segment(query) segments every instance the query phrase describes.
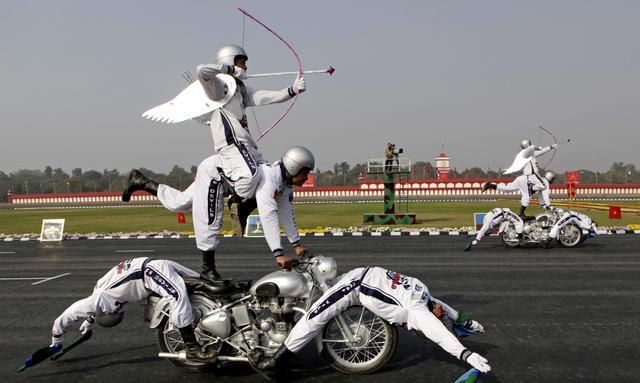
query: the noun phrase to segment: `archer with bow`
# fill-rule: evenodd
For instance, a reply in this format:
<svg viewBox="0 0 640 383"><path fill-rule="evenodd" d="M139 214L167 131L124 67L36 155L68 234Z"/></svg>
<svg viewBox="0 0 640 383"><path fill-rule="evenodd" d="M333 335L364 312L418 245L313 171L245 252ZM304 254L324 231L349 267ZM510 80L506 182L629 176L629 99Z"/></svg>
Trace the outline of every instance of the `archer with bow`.
<svg viewBox="0 0 640 383"><path fill-rule="evenodd" d="M537 157L544 155L553 149L557 150L558 144L557 142L549 146L543 147L534 146L529 139L523 139L520 144L521 150L516 156L512 165L502 173L507 174L511 174L516 172L522 170L522 174L511 182L505 185L488 182L484 184L482 190L483 192L489 189L507 192L520 191L521 195L521 205L519 215L522 219L526 220L531 218L524 213L529 204L532 195L538 191L547 198L541 198L541 204L546 208L550 207L550 202L548 198L548 192L549 184L554 181L555 175L551 172L547 172L543 178L540 174Z"/></svg>
<svg viewBox="0 0 640 383"><path fill-rule="evenodd" d="M230 44L218 49L214 64L205 64L197 66L197 78L210 100L216 101L224 99L233 85L237 91L222 106L212 111L209 123L213 139L215 152L215 161L203 161L199 166L198 173L204 173L213 175L206 191L213 196L210 200L210 205L217 204L216 200L227 191L232 192L228 202L233 218L238 221L233 226L240 227L245 226L247 217L256 206L254 195L257 186L262 176L260 166L266 162L249 130L246 113L246 107L280 103L292 99L307 89L304 78L300 73L290 87L277 91L257 90L245 85L248 55L241 46ZM185 197L182 193L158 193L157 184L147 178L135 168L130 174L128 187L123 194L123 201L129 200L132 193L137 190L144 190L162 199L163 205L170 206L180 204ZM203 265L202 276L212 280L220 279L215 264L215 249L217 241L196 241L203 255ZM231 75L235 84L227 84L229 79L219 75ZM216 211L215 206L209 206L208 211ZM210 164L211 169L199 169Z"/></svg>

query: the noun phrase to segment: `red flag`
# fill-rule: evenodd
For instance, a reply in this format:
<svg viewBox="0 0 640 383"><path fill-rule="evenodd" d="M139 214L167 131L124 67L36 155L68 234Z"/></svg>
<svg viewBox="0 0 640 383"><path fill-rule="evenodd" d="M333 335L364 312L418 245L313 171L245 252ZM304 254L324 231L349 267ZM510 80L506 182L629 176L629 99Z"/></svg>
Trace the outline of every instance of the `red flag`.
<svg viewBox="0 0 640 383"><path fill-rule="evenodd" d="M621 207L619 206L609 206L609 218L612 219L621 219L622 217Z"/></svg>
<svg viewBox="0 0 640 383"><path fill-rule="evenodd" d="M186 222L185 214L181 212L177 213L177 219L179 224L185 224Z"/></svg>
<svg viewBox="0 0 640 383"><path fill-rule="evenodd" d="M303 183L301 187L305 188L308 187L315 187L315 175L313 174L309 174L308 177L308 179Z"/></svg>
<svg viewBox="0 0 640 383"><path fill-rule="evenodd" d="M567 172L565 173L566 183L569 184L575 184L580 183L580 171L576 171L572 172Z"/></svg>

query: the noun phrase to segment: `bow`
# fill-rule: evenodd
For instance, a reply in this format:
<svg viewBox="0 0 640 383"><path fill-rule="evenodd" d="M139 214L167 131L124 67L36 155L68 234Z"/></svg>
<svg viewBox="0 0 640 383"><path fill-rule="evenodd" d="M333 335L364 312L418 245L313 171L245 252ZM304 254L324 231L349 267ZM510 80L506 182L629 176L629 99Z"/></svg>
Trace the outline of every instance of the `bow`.
<svg viewBox="0 0 640 383"><path fill-rule="evenodd" d="M558 147L556 145L556 148L555 148L551 158L549 159L543 168L547 170L548 166L554 158L557 152ZM554 143L557 144L558 144L557 138L548 130L541 126L538 127L550 135L554 139Z"/></svg>
<svg viewBox="0 0 640 383"><path fill-rule="evenodd" d="M301 76L303 71L301 61L298 55L291 45L282 37L261 21L252 15L242 8L238 8L238 10L256 22L274 35L288 47L291 51L295 57L297 62L298 68L298 75ZM260 135L257 139L258 141L263 137L285 117L292 108L296 102L299 94L296 94L287 108L282 115L263 132Z"/></svg>

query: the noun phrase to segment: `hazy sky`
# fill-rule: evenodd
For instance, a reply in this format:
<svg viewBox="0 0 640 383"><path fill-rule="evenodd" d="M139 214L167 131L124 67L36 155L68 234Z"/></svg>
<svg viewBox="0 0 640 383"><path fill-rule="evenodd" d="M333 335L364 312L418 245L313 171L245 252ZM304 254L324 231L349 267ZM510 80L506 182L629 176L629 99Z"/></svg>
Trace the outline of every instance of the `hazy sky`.
<svg viewBox="0 0 640 383"><path fill-rule="evenodd" d="M281 123L258 143L266 158L275 161L288 146L303 144L315 153L318 167L326 171L336 162L362 163L368 158L381 158L387 141L395 142L413 160L433 160L443 142L457 170L473 166L497 168L509 166L523 137L538 143L551 144L553 139L536 127L541 124L561 140L572 138L572 143L561 146L551 166L557 170L581 168L604 170L615 160L638 164L640 137L640 1L593 1L328 1L177 1L7 0L0 2L0 170L41 169L48 165L69 171L73 168L126 170L141 166L165 173L175 164L188 168L213 153L209 128L190 122L168 125L140 118L141 112L171 99L187 85L179 74L211 60L220 45L242 42L243 16L236 8L242 6L284 35L297 51L305 69L337 68L334 76L308 75L308 89ZM250 73L296 70L295 59L285 46L248 18L244 33ZM253 108L263 130L287 108L287 103ZM290 85L294 77L249 80L249 85L259 89L280 89Z"/></svg>

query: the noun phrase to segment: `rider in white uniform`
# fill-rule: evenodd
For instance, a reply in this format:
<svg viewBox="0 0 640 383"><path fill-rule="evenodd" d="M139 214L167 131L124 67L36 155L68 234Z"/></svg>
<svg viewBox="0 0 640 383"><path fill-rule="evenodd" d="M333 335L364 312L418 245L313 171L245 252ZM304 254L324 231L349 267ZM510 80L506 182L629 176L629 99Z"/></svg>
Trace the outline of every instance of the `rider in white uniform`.
<svg viewBox="0 0 640 383"><path fill-rule="evenodd" d="M158 260L142 257L122 261L111 269L102 277L98 280L92 294L88 297L75 302L70 306L54 321L52 329L52 342L51 347L59 347L63 344L64 335L75 322L81 319L85 319L80 328L83 334L92 329L97 318L99 325L101 320L109 327L117 325L121 320L128 303L142 301L153 293L170 298L171 312L171 320L173 324L179 331L187 347L187 358L193 360L205 360L210 357L202 352L196 339L192 326L193 318L191 306L183 277L190 277L197 278L200 274L171 260Z"/></svg>
<svg viewBox="0 0 640 383"><path fill-rule="evenodd" d="M236 45L229 45L221 48L217 53L215 64L200 65L197 69L197 76L211 100L219 100L224 98L226 91L224 82L215 76L220 73L234 76L237 84L237 90L233 97L222 107L212 112L210 125L215 151L219 156L222 166L223 174L227 179L237 196L244 199L252 198L259 179L258 165L265 162L249 130L245 107L264 105L283 102L289 100L297 94L305 91L306 85L303 77L298 77L292 86L278 91L255 90L245 85L242 80L246 79L247 62L248 56L244 49Z"/></svg>
<svg viewBox="0 0 640 383"><path fill-rule="evenodd" d="M300 245L293 207L293 186L301 186L306 180L315 163L313 155L308 149L300 146L290 148L284 153L280 161L272 165L266 163L260 164L259 169L263 175L260 179L255 195L261 222L266 239L278 265L290 270L292 258L285 256L280 242L280 223L284 226L285 232L294 249L296 255L301 255L306 249ZM193 222L197 246L203 253L203 268L202 277L211 280L216 280L221 278L216 269L215 262L215 251L219 243L218 235L222 227L224 210L225 184L220 176L220 160L218 155L213 155L201 162L197 169L196 179L184 192L164 184L156 184L157 197L166 209L176 212L193 211Z"/></svg>
<svg viewBox="0 0 640 383"><path fill-rule="evenodd" d="M524 222L521 217L517 215L507 208L494 208L484 215L483 224L480 230L477 231L475 239L468 243L464 251L469 251L474 246L485 236L487 232L501 223L506 220L514 224L516 232L520 235L523 231L524 226Z"/></svg>
<svg viewBox="0 0 640 383"><path fill-rule="evenodd" d="M461 324L473 332L484 332L483 327L476 321L468 318L443 302L430 295L427 286L419 280L377 267L355 268L338 278L337 282L318 299L297 323L281 347L274 353L273 357L263 360L258 366L263 369L271 369L301 350L324 326L332 318L354 305L362 305L375 314L393 324L405 326L410 330L418 330L453 356L468 363L482 372L488 372L491 368L486 358L464 347L458 340L444 325L441 320L446 319Z"/></svg>
<svg viewBox="0 0 640 383"><path fill-rule="evenodd" d="M548 196L548 182L545 182L544 177L540 176L537 162L537 158L553 149L557 148L557 143L546 147L536 147L521 170L523 174L507 185L498 184L487 182L483 187L483 192L490 189L506 192L520 191L521 195L521 205L519 215L525 219L531 218L525 215L525 209L529 206L531 194L540 191L547 190L547 198ZM526 139L521 142L521 147L523 150L528 148L532 145L530 140Z"/></svg>
<svg viewBox="0 0 640 383"><path fill-rule="evenodd" d="M560 209L556 209L557 212L561 214L558 220L552 227L549 233L549 237L553 239L557 238L558 233L560 229L569 224L572 223L576 225L581 229L589 230L591 234L597 233L597 224L589 217L581 213L573 211L564 211Z"/></svg>

